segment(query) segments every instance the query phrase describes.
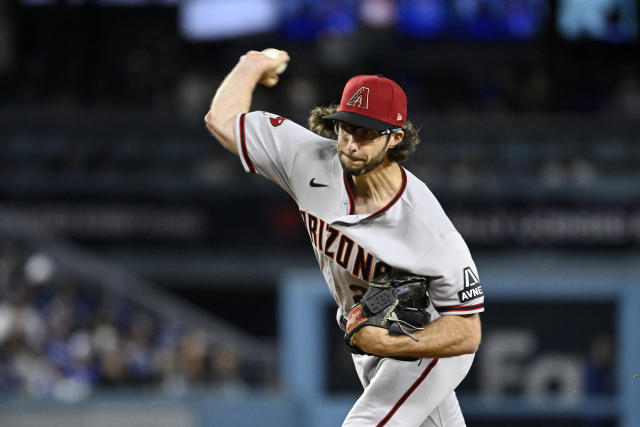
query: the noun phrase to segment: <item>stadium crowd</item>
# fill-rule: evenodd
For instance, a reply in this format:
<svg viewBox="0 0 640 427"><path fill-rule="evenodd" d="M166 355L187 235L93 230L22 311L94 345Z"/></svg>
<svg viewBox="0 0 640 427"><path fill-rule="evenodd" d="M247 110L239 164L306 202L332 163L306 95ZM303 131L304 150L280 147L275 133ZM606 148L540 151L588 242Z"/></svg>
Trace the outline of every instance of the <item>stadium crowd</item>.
<svg viewBox="0 0 640 427"><path fill-rule="evenodd" d="M77 401L89 396L95 387L105 390L130 386L154 389L173 397L180 397L194 390L216 391L227 394L243 393L256 381L249 376L251 371L234 353L213 345L204 330L182 324L179 319L165 319L148 307L144 307L97 286L91 280L67 277L55 274L51 259L42 253L29 254L18 245L5 241L0 249L0 396L23 396L31 398L51 398L64 401Z"/></svg>

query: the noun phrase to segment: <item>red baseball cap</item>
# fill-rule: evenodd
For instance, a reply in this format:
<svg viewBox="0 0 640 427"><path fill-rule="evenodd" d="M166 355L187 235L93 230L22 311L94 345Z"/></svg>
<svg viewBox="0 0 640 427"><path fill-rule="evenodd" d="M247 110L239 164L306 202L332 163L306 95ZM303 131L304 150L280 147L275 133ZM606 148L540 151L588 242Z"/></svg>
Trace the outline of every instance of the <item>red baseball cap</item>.
<svg viewBox="0 0 640 427"><path fill-rule="evenodd" d="M339 106L336 113L324 116L322 118L342 121L358 127L380 131L392 128L401 127L406 120L407 104L406 95L400 86L390 79L377 75L359 75L352 78L346 83Z"/></svg>

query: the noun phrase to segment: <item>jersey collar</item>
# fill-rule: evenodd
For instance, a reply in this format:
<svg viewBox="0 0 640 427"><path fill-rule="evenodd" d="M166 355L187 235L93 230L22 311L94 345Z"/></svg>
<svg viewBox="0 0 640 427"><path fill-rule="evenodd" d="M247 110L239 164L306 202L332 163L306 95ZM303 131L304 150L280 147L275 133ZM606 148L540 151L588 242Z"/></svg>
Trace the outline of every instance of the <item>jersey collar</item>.
<svg viewBox="0 0 640 427"><path fill-rule="evenodd" d="M390 202L383 207L377 211L365 217L368 218L372 218L382 214L391 208L401 197L404 193L406 189L407 183L407 178L406 173L404 169L401 165L397 165L400 167L402 179L402 183L400 188L396 195L392 198ZM350 181L349 175L345 172L343 172L343 180L344 184L349 200L349 215L355 215L355 200L351 186Z"/></svg>

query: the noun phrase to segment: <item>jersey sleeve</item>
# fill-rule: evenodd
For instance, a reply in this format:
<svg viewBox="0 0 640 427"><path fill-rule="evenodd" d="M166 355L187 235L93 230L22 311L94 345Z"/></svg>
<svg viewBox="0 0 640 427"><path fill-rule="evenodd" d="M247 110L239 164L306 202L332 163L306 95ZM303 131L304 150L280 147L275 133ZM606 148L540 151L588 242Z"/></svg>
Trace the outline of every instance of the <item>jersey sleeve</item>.
<svg viewBox="0 0 640 427"><path fill-rule="evenodd" d="M449 234L440 242L431 248L418 262L413 270L431 278L429 293L432 303L438 312L443 315L453 314L457 315L478 313L484 311L484 295L476 267L468 248L459 232L455 231Z"/></svg>
<svg viewBox="0 0 640 427"><path fill-rule="evenodd" d="M240 159L246 172L259 174L264 176L277 184L290 194L294 199L296 198L291 185L291 179L295 161L298 151L313 134L303 127L278 115L260 111L238 114L236 121L236 143Z"/></svg>

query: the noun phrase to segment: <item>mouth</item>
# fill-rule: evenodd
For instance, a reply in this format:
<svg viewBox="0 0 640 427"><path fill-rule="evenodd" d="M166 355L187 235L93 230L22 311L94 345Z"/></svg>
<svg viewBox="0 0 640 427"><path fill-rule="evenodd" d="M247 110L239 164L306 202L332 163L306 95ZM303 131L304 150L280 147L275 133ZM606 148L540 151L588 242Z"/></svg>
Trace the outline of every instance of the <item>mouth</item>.
<svg viewBox="0 0 640 427"><path fill-rule="evenodd" d="M348 155L343 152L341 152L341 156L342 155L350 160L350 161L355 162L364 162L365 160L366 159L354 158Z"/></svg>

